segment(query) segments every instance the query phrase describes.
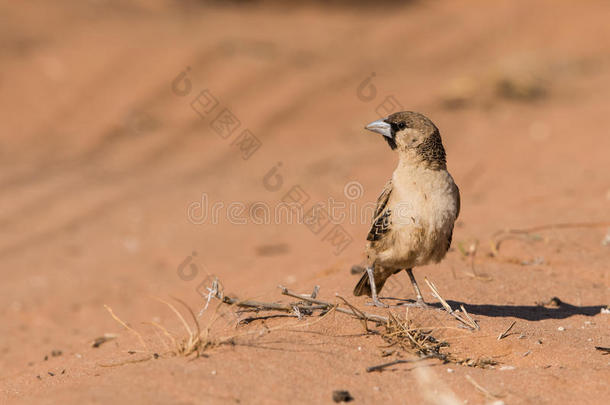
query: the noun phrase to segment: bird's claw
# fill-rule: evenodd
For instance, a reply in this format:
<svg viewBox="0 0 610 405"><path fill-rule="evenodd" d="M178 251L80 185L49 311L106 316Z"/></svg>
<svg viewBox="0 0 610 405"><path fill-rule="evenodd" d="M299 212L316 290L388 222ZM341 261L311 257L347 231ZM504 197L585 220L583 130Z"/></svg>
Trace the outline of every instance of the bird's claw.
<svg viewBox="0 0 610 405"><path fill-rule="evenodd" d="M389 306L381 301L378 298L374 297L371 302L367 302L366 305L370 306L374 306L382 308L388 308Z"/></svg>
<svg viewBox="0 0 610 405"><path fill-rule="evenodd" d="M399 304L400 306L413 307L424 309L437 309L436 307L428 304L422 299L421 299L416 300L418 301Z"/></svg>

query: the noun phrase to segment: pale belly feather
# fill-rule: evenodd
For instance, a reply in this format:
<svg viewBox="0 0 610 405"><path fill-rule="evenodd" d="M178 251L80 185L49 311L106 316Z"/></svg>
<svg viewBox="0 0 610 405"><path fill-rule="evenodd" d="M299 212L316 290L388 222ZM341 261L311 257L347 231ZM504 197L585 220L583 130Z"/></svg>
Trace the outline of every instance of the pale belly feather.
<svg viewBox="0 0 610 405"><path fill-rule="evenodd" d="M404 178L395 173L393 178L394 186L388 208L392 210L392 230L385 245L387 249L381 249L377 254L377 261L382 267L401 268L410 268L417 266L440 261L445 255L448 250L455 220L458 213L457 188L449 173L445 170L437 171L425 170Z"/></svg>

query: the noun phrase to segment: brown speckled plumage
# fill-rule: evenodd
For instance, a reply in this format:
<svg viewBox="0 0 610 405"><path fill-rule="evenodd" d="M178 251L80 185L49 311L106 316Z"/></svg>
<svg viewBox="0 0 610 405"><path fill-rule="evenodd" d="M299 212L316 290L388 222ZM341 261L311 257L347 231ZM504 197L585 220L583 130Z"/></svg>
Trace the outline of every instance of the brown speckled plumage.
<svg viewBox="0 0 610 405"><path fill-rule="evenodd" d="M406 111L392 114L384 120L391 125L393 137L386 139L393 150L397 148L396 139L396 133L406 128L416 130L422 134L423 140L415 149L416 152L423 161L427 163L432 167L442 169L446 168L446 154L442 142L439 130L433 122L425 116L416 112Z"/></svg>
<svg viewBox="0 0 610 405"><path fill-rule="evenodd" d="M422 144L417 147L417 153L428 163L438 169L442 169L446 168L446 155L441 139L439 132L437 130L428 137L425 140Z"/></svg>
<svg viewBox="0 0 610 405"><path fill-rule="evenodd" d="M392 149L398 152L399 162L391 180L387 183L378 199L372 225L367 237L367 271L353 290L355 295L370 295L376 305L383 305L376 296L376 291L380 291L388 277L405 268L417 293L418 303L422 304L423 300L412 273L412 267L440 261L445 255L451 243L454 222L458 216L460 207L459 191L452 178L446 169L446 155L438 128L424 115L414 112L399 112L369 124L366 129L382 134Z"/></svg>

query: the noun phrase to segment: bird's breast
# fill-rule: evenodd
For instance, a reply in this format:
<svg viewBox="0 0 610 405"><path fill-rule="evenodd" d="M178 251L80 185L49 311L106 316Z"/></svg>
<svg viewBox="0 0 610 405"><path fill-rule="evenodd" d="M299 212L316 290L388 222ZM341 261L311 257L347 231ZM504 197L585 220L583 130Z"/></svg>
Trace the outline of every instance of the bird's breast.
<svg viewBox="0 0 610 405"><path fill-rule="evenodd" d="M420 170L394 176L394 188L390 205L393 210L392 214L393 220L397 225L412 226L428 228L443 228L449 221L452 226L457 216L458 204L457 188L450 174L445 170L436 171L430 170Z"/></svg>
<svg viewBox="0 0 610 405"><path fill-rule="evenodd" d="M392 223L395 245L397 249L394 253L408 261L414 261L413 265L420 265L432 261L437 261L444 257L448 247L455 220L458 212L458 201L457 188L450 175L447 171L415 170L407 175L395 173L393 180L394 184L392 199L389 205L392 210Z"/></svg>

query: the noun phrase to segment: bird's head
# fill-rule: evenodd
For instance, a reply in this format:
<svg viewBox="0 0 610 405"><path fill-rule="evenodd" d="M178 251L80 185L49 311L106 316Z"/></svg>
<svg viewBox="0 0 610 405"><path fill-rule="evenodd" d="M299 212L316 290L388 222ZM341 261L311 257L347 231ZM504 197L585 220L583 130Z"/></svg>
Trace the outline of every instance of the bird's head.
<svg viewBox="0 0 610 405"><path fill-rule="evenodd" d="M391 114L385 118L372 122L365 127L365 129L381 134L388 143L392 150L397 150L402 157L413 160L425 163L433 167L446 168L445 152L440 135L439 131L432 121L422 114L408 111L404 111Z"/></svg>

